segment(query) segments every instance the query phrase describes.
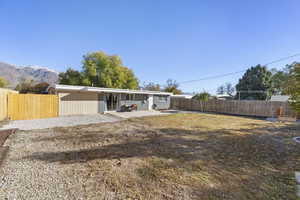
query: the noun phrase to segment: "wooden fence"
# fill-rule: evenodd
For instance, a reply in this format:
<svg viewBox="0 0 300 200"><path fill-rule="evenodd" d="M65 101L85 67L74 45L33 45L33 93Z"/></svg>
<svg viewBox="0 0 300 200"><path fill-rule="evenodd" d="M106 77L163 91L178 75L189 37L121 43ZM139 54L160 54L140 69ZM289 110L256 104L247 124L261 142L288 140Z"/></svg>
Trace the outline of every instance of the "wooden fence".
<svg viewBox="0 0 300 200"><path fill-rule="evenodd" d="M7 117L7 111L8 113L7 106L7 97L9 93L19 93L16 91L8 89L0 88L0 121L6 119Z"/></svg>
<svg viewBox="0 0 300 200"><path fill-rule="evenodd" d="M48 95L26 94L18 94L8 93L7 98L7 117L12 120L25 120L42 118L57 117L58 115L58 99L57 95Z"/></svg>
<svg viewBox="0 0 300 200"><path fill-rule="evenodd" d="M0 90L0 121L5 119L6 117L7 119L7 91L3 90Z"/></svg>
<svg viewBox="0 0 300 200"><path fill-rule="evenodd" d="M179 99L171 98L171 109L186 110L206 112L210 112L227 114L240 115L248 116L265 117L275 117L277 110L281 107L283 110L283 116L292 117L296 115L294 113L287 102L263 101L247 101L225 100L210 100L205 102L191 99Z"/></svg>

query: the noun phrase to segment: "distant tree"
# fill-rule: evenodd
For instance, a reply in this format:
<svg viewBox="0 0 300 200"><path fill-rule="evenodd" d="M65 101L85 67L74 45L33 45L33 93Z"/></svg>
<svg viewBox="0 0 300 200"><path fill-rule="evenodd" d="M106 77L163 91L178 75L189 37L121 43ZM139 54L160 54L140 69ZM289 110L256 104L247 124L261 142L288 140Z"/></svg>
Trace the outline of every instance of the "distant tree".
<svg viewBox="0 0 300 200"><path fill-rule="evenodd" d="M292 67L292 65L287 65L283 70L271 69L272 74L271 81L272 82L271 89L272 94L279 94L283 95L287 94L287 90L289 77L289 74Z"/></svg>
<svg viewBox="0 0 300 200"><path fill-rule="evenodd" d="M21 80L19 84L16 86L15 90L20 91L18 92L22 94L31 93L40 94L44 94L48 91L46 91L49 86L49 84L45 82L37 83L32 80Z"/></svg>
<svg viewBox="0 0 300 200"><path fill-rule="evenodd" d="M217 90L217 94L226 94L230 96L233 96L233 94L235 90L231 83L225 83L225 85L221 85Z"/></svg>
<svg viewBox="0 0 300 200"><path fill-rule="evenodd" d="M152 83L154 82L150 82L148 83L144 83L142 87L142 89L152 91L160 91L161 89L160 85L158 84Z"/></svg>
<svg viewBox="0 0 300 200"><path fill-rule="evenodd" d="M231 83L225 83L225 86L226 92L229 96L233 96L234 92L235 92L235 88L233 87Z"/></svg>
<svg viewBox="0 0 300 200"><path fill-rule="evenodd" d="M182 94L182 92L179 88L178 89L179 85L175 80L169 79L167 80L167 84L164 89L165 92L170 92L174 94Z"/></svg>
<svg viewBox="0 0 300 200"><path fill-rule="evenodd" d="M1 77L0 78L0 88L6 87L8 85L8 81L5 79Z"/></svg>
<svg viewBox="0 0 300 200"><path fill-rule="evenodd" d="M226 86L222 85L220 86L219 86L217 90L217 94L221 95L224 94L225 94L225 87Z"/></svg>
<svg viewBox="0 0 300 200"><path fill-rule="evenodd" d="M37 84L33 86L32 85L31 92L34 93L39 94L43 94L47 92L48 91L46 91L49 86L50 85L46 82L42 82Z"/></svg>
<svg viewBox="0 0 300 200"><path fill-rule="evenodd" d="M16 86L15 90L19 91L19 93L23 93L24 94L29 93L33 93L32 89L35 84L34 80L21 80L17 86Z"/></svg>
<svg viewBox="0 0 300 200"><path fill-rule="evenodd" d="M71 68L68 68L66 72L61 72L59 75L59 82L60 84L69 85L81 85L82 83L82 74L78 71Z"/></svg>
<svg viewBox="0 0 300 200"><path fill-rule="evenodd" d="M271 81L272 73L264 66L258 65L256 66L251 68L247 70L241 79L239 79L239 82L236 86L236 88L237 92L242 91L264 91L262 92L256 92L258 93L252 92L243 92L239 94L241 99L265 100L267 98L271 88Z"/></svg>
<svg viewBox="0 0 300 200"><path fill-rule="evenodd" d="M300 114L300 63L295 63L292 68L290 74L290 83L292 83L292 85L288 88L288 92L291 96L290 99L290 103L292 107L299 116Z"/></svg>
<svg viewBox="0 0 300 200"><path fill-rule="evenodd" d="M192 99L198 100L201 101L208 101L211 95L207 92L202 92L200 93L199 93L192 97Z"/></svg>
<svg viewBox="0 0 300 200"><path fill-rule="evenodd" d="M83 85L113 88L134 89L138 89L138 80L135 76L132 70L124 66L120 57L113 55L108 55L101 51L98 52L90 53L84 56L83 63L83 78L82 83Z"/></svg>

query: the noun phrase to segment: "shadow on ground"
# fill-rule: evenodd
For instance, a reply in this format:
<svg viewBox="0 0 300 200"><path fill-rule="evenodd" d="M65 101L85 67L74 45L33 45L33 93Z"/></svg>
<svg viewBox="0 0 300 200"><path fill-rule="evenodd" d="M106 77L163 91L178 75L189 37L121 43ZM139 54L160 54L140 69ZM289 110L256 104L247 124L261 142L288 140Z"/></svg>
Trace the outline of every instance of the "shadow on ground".
<svg viewBox="0 0 300 200"><path fill-rule="evenodd" d="M94 143L104 141L102 140L116 137L120 140L126 141L118 144L111 144L96 148L81 150L54 152L49 152L35 153L25 159L35 159L50 162L55 162L70 163L86 161L97 159L119 159L135 157L147 157L152 156L165 158L177 159L181 161L202 160L212 160L216 161L220 158L226 158L232 162L238 161L236 164L245 162L254 163L258 165L262 162L266 162L271 164L282 165L299 151L300 145L292 142L292 137L300 136L299 126L292 125L274 130L268 127L253 129L232 129L212 131L190 130L182 129L166 128L151 130L138 130L132 137L110 134L102 134L105 132L94 132L90 131L83 135L71 137L67 135L37 139L36 141L49 140L49 141L62 140L70 142L77 140L84 142ZM286 138L291 141L288 145L285 142ZM277 134L271 132L276 130ZM238 131L242 133L234 134ZM287 133L293 131L293 133Z"/></svg>
<svg viewBox="0 0 300 200"><path fill-rule="evenodd" d="M133 126L131 128L113 133L105 129L92 131L86 127L75 131L66 131L69 129L57 129L63 134L50 137L43 137L35 140L34 142L42 141L72 143L101 143L102 146L80 150L74 150L54 152L38 152L24 158L26 159L43 161L49 163L69 164L87 162L95 160L124 160L135 158L146 162L135 171L140 178L145 186L153 184L163 188L167 188L170 192L186 188L190 190L188 199L225 199L294 199L295 193L293 174L294 170L299 170L300 146L291 139L296 136L300 136L300 125L288 125L279 127L267 126L256 126L256 128L221 128L209 131L200 125L195 128L153 127ZM176 189L169 187L167 183L176 185ZM163 199L180 199L175 196ZM137 183L140 179L134 179L133 183Z"/></svg>

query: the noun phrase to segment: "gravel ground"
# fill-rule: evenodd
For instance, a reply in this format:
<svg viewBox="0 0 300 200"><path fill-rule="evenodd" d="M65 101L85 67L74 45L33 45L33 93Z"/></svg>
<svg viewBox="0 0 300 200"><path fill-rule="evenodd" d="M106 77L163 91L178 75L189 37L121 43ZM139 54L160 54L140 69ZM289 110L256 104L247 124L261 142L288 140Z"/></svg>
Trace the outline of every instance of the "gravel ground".
<svg viewBox="0 0 300 200"><path fill-rule="evenodd" d="M3 129L8 129L17 128L21 130L26 130L41 129L57 127L67 127L79 125L91 124L105 122L113 122L121 120L117 118L110 115L97 114L95 115L88 115L72 116L68 116L53 118L42 119L28 120L21 120L11 121L7 124L0 128L0 130Z"/></svg>
<svg viewBox="0 0 300 200"><path fill-rule="evenodd" d="M63 128L41 129L26 131L19 131L9 136L4 145L10 148L0 168L0 199L22 199L26 200L35 199L101 199L105 200L142 199L172 199L176 200L199 199L294 199L295 188L293 174L299 164L297 159L300 155L298 145L292 142L293 137L299 136L299 127L281 123L275 124L260 120L220 115L207 114L193 115L175 115L152 117L142 119L124 120L113 123L104 123Z"/></svg>
<svg viewBox="0 0 300 200"><path fill-rule="evenodd" d="M68 173L78 164L61 165L57 163L47 163L32 159L27 159L26 157L33 154L47 151L54 152L68 150L68 147L61 145L55 145L51 142L38 142L39 139L45 137L52 137L56 135L55 130L50 129L41 131L37 130L29 132L27 131L20 131L10 136L5 145L10 147L7 159L4 160L0 169L0 199L25 199L23 200L32 199L84 199L84 197L78 194L84 194L81 186L78 186L78 183L83 183L83 177L68 176Z"/></svg>

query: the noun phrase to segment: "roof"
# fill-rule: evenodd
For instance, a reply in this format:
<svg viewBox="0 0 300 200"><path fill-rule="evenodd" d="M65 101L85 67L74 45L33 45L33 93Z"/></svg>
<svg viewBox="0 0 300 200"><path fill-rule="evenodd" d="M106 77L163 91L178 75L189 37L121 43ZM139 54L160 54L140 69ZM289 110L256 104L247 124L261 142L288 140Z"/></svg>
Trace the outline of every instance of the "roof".
<svg viewBox="0 0 300 200"><path fill-rule="evenodd" d="M194 96L193 95L187 94L179 94L177 95L173 95L170 97L175 98L181 98L190 99Z"/></svg>
<svg viewBox="0 0 300 200"><path fill-rule="evenodd" d="M290 96L286 95L275 95L271 96L271 97L270 101L276 101L285 102L289 101Z"/></svg>
<svg viewBox="0 0 300 200"><path fill-rule="evenodd" d="M227 94L220 94L215 96L218 98L227 97L233 97Z"/></svg>
<svg viewBox="0 0 300 200"><path fill-rule="evenodd" d="M65 85L56 84L54 87L56 91L76 91L91 92L95 92L102 93L100 92L118 93L137 94L145 94L162 95L172 95L172 93L156 91L138 90L125 89L109 88L94 87L84 86Z"/></svg>
<svg viewBox="0 0 300 200"><path fill-rule="evenodd" d="M216 95L216 98L222 100L230 100L234 98L234 97L227 94L222 94L220 95Z"/></svg>

